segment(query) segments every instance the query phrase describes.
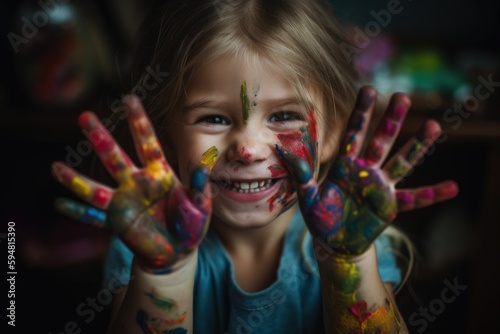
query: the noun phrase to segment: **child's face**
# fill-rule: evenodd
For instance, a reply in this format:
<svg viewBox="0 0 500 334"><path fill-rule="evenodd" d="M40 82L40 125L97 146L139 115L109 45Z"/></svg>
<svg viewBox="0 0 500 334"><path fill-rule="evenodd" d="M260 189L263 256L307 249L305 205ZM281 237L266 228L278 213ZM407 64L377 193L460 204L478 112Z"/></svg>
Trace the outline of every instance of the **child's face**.
<svg viewBox="0 0 500 334"><path fill-rule="evenodd" d="M276 146L291 145L290 153L296 149L316 151L317 140L310 136L310 112L298 102L292 88L282 75L264 66L253 66L235 57L223 57L212 62L204 64L189 83L183 112L180 117L181 124L173 126L172 139L175 160L170 162L176 166L183 183L187 185L193 168L197 166L204 152L214 145L219 151L218 160L211 173L214 218L236 227L252 227L263 226L274 220L278 215L295 202L296 196L290 175L282 163ZM312 158L311 164L317 165L316 152L308 152ZM290 143L290 139L299 138L296 143Z"/></svg>

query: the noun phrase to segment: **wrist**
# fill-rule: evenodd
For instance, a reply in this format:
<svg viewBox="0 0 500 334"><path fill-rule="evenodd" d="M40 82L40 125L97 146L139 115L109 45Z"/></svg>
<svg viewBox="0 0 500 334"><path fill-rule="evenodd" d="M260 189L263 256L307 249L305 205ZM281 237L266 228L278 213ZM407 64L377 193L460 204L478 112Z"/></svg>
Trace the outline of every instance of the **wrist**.
<svg viewBox="0 0 500 334"><path fill-rule="evenodd" d="M171 286L185 282L186 278L193 276L196 270L198 254L198 247L196 249L170 267L163 269L154 269L150 267L142 265L139 260L134 260L132 267L133 273L150 281L158 282L158 284Z"/></svg>
<svg viewBox="0 0 500 334"><path fill-rule="evenodd" d="M329 263L346 263L344 262L358 263L366 261L371 259L373 254L375 254L375 247L373 242L362 252L358 254L348 254L337 251L331 247L324 241L318 238L313 238L313 244L315 257L318 263L319 264L324 262Z"/></svg>

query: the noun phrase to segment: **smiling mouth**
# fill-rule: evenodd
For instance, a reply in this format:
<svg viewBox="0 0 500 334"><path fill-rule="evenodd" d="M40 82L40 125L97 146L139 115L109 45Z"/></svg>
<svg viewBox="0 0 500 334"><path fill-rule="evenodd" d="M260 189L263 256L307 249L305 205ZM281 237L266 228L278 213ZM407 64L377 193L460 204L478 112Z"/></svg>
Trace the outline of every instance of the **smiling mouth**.
<svg viewBox="0 0 500 334"><path fill-rule="evenodd" d="M216 182L226 189L237 192L244 193L250 193L259 192L267 189L273 186L277 181L277 179L266 179L262 180L255 180L250 182L238 181L230 181L228 180L218 181Z"/></svg>

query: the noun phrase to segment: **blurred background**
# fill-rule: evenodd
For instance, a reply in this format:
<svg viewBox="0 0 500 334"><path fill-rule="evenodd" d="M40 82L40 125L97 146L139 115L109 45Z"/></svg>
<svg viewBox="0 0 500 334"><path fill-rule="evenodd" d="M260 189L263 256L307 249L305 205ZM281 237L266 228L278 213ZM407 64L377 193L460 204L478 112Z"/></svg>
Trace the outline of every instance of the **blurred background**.
<svg viewBox="0 0 500 334"><path fill-rule="evenodd" d="M429 117L442 123L444 134L422 164L401 183L402 188L454 179L459 184L460 194L456 199L428 208L400 215L395 224L406 232L418 251L407 282L397 295L402 314L412 333L483 333L495 328L500 299L499 282L500 229L499 204L500 176L500 7L497 2L482 0L401 0L331 1L331 5L349 33L350 42L342 46L342 52L355 64L362 76L362 83L371 84L378 90L381 111L392 92L401 91L411 94L413 106L394 149L399 148ZM128 0L78 1L44 0L39 1L3 1L0 22L3 32L0 90L0 131L3 163L7 170L3 179L3 204L0 210L0 241L2 252L7 255L7 221L16 222L16 330L8 332L65 333L80 329L82 333L102 333L106 327L110 309L109 301L101 290L102 266L109 239L108 232L79 224L57 214L52 207L55 197L72 195L53 180L50 174L50 163L56 160L64 160L83 172L90 171L95 161L88 142L77 126L77 117L81 111L89 109L114 121L110 105L130 86L129 70L132 42L149 1ZM399 258L402 267L408 267L406 256Z"/></svg>

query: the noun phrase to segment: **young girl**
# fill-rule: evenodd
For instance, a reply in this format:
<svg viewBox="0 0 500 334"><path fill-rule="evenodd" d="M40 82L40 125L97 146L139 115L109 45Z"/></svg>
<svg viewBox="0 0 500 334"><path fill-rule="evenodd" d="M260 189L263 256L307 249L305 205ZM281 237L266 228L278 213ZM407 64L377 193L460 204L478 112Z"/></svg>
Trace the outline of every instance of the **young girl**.
<svg viewBox="0 0 500 334"><path fill-rule="evenodd" d="M97 182L58 162L53 165L53 174L91 206L64 199L58 200L57 207L62 212L83 221L112 229L117 236L112 242L106 267L105 286L116 293L109 333L395 333L407 331L392 294L392 287L399 282L399 271L391 254L383 251L382 233L399 212L425 206L456 196L457 186L451 181L415 189L395 189L395 185L417 163L441 132L437 122L431 121L393 157L385 161L411 103L407 96L395 93L372 138L365 138L377 95L371 87L362 87L355 101L355 74L341 50L342 35L324 2L311 0L168 1L153 10L154 15L148 18L138 64L144 70L142 96L124 96L120 110L127 118L140 162L134 163L93 113L85 111L78 120L101 160L118 185L115 189ZM145 86L151 73L146 68L169 74L157 88ZM128 280L119 279L124 267L131 274Z"/></svg>

